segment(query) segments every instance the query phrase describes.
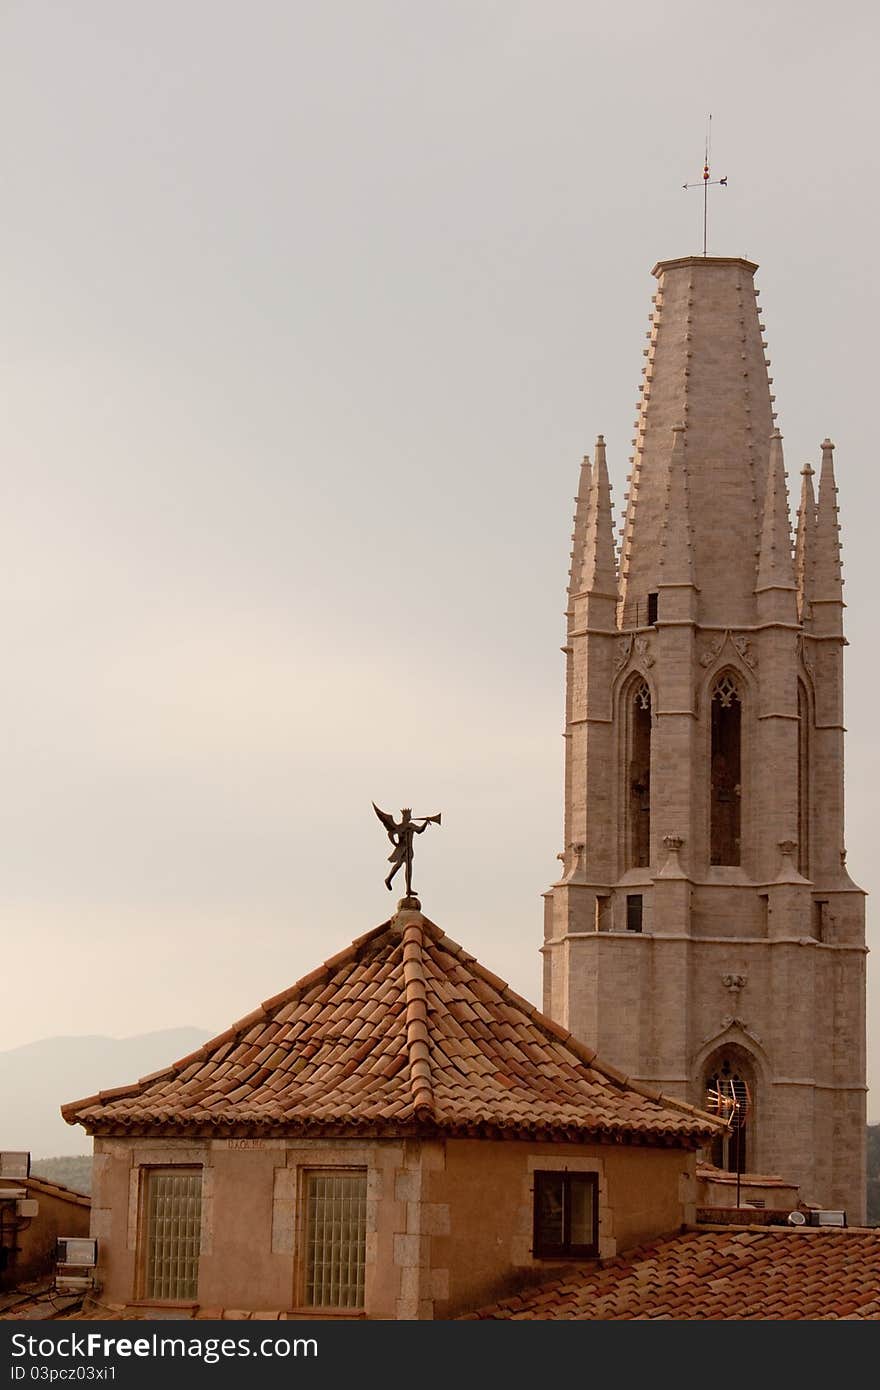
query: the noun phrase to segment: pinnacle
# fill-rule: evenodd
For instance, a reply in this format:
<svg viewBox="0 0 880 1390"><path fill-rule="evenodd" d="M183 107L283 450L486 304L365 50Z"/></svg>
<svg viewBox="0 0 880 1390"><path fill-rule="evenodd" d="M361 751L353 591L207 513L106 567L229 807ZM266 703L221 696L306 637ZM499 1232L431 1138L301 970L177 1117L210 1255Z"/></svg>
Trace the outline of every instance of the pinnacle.
<svg viewBox="0 0 880 1390"><path fill-rule="evenodd" d="M812 480L815 472L809 461L801 471L802 480L801 496L798 512L795 563L799 613L802 622L808 618L815 585L816 533L816 504Z"/></svg>
<svg viewBox="0 0 880 1390"><path fill-rule="evenodd" d="M574 595L580 591L583 565L583 553L592 476L592 471L589 457L584 455L580 468L578 488L576 496L568 590L569 606Z"/></svg>
<svg viewBox="0 0 880 1390"><path fill-rule="evenodd" d="M583 592L617 597L617 573L614 543L614 532L610 485L607 472L604 435L599 435L596 442L588 506L586 517L581 588Z"/></svg>
<svg viewBox="0 0 880 1390"><path fill-rule="evenodd" d="M822 444L822 458L816 514L815 579L814 601L842 601L842 591L837 494L833 460L834 444L827 437Z"/></svg>
<svg viewBox="0 0 880 1390"><path fill-rule="evenodd" d="M660 584L694 584L693 552L690 529L686 441L686 427L682 422L672 426L672 439L666 483L666 511L660 543Z"/></svg>
<svg viewBox="0 0 880 1390"><path fill-rule="evenodd" d="M774 427L770 437L770 450L761 534L756 590L776 588L791 589L795 588L791 552L790 520L781 431Z"/></svg>

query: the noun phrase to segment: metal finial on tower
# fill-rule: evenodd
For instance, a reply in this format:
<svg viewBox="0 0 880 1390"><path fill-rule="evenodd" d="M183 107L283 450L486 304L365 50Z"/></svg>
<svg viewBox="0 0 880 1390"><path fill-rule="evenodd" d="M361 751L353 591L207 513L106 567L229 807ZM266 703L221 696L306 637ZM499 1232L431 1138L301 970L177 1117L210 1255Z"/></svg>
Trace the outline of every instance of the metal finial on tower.
<svg viewBox="0 0 880 1390"><path fill-rule="evenodd" d="M690 184L686 183L682 186L685 190L697 187L702 187L704 196L703 203L703 256L707 257L707 226L708 204L708 189L709 185L727 186L728 181L726 176L717 180L711 180L710 175L711 133L711 125L712 117L710 113L708 118L702 178L700 183Z"/></svg>

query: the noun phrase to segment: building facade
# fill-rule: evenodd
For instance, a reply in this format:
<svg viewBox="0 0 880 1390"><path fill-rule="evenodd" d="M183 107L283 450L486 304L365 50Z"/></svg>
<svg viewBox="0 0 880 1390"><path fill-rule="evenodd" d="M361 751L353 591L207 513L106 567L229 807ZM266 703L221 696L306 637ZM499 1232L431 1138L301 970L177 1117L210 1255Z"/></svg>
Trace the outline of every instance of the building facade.
<svg viewBox="0 0 880 1390"><path fill-rule="evenodd" d="M844 856L843 600L833 444L823 441L817 494L810 465L803 469L794 546L781 439L777 424L752 263L742 259L690 257L658 264L618 560L603 438L583 465L576 505L567 615L565 838L562 876L545 897L545 1011L640 1081L698 1105L735 1105L736 1122L710 1155L723 1168L779 1173L799 1184L802 1196L863 1220L865 1181L865 896L849 877Z"/></svg>
<svg viewBox="0 0 880 1390"><path fill-rule="evenodd" d="M694 1220L699 1198L696 1152L724 1128L714 1117L627 1079L516 994L410 906L189 1056L143 1081L66 1105L63 1114L95 1136L91 1235L98 1241L97 1307L110 1317L278 1316L407 1319L449 1318L573 1264L592 1263Z"/></svg>

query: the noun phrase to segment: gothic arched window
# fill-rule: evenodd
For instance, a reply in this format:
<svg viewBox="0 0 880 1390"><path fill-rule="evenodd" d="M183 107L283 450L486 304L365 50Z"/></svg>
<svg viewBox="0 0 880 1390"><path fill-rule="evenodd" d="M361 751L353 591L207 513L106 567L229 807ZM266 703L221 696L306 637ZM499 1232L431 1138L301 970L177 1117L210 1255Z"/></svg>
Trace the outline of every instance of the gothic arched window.
<svg viewBox="0 0 880 1390"><path fill-rule="evenodd" d="M710 864L715 865L739 865L741 861L741 753L742 728L741 697L735 674L726 670L716 678L712 691L711 706L710 821Z"/></svg>
<svg viewBox="0 0 880 1390"><path fill-rule="evenodd" d="M704 1087L704 1106L710 1113L718 1115L728 1121L727 1131L713 1138L710 1160L715 1167L732 1172L747 1172L750 1131L753 1126L753 1084L748 1075L749 1069L735 1056L723 1054L708 1065Z"/></svg>
<svg viewBox="0 0 880 1390"><path fill-rule="evenodd" d="M798 869L803 876L809 878L810 860L810 794L809 771L810 733L809 706L806 690L802 682L798 680L798 859Z"/></svg>
<svg viewBox="0 0 880 1390"><path fill-rule="evenodd" d="M627 867L647 867L650 863L650 790L652 713L650 689L646 681L642 680L631 687L628 701L627 814Z"/></svg>

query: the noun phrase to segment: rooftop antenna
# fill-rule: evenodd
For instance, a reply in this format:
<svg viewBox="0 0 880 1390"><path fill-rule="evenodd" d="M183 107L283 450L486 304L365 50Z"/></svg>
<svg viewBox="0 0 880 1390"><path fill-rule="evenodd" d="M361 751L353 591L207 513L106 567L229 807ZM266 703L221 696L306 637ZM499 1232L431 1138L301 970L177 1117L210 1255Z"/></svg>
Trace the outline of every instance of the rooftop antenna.
<svg viewBox="0 0 880 1390"><path fill-rule="evenodd" d="M726 176L717 180L711 180L710 175L711 133L711 125L712 117L710 112L708 117L702 178L700 183L690 184L686 183L682 186L685 190L703 186L703 257L707 257L707 225L708 203L708 186L713 185L727 187L728 180Z"/></svg>

